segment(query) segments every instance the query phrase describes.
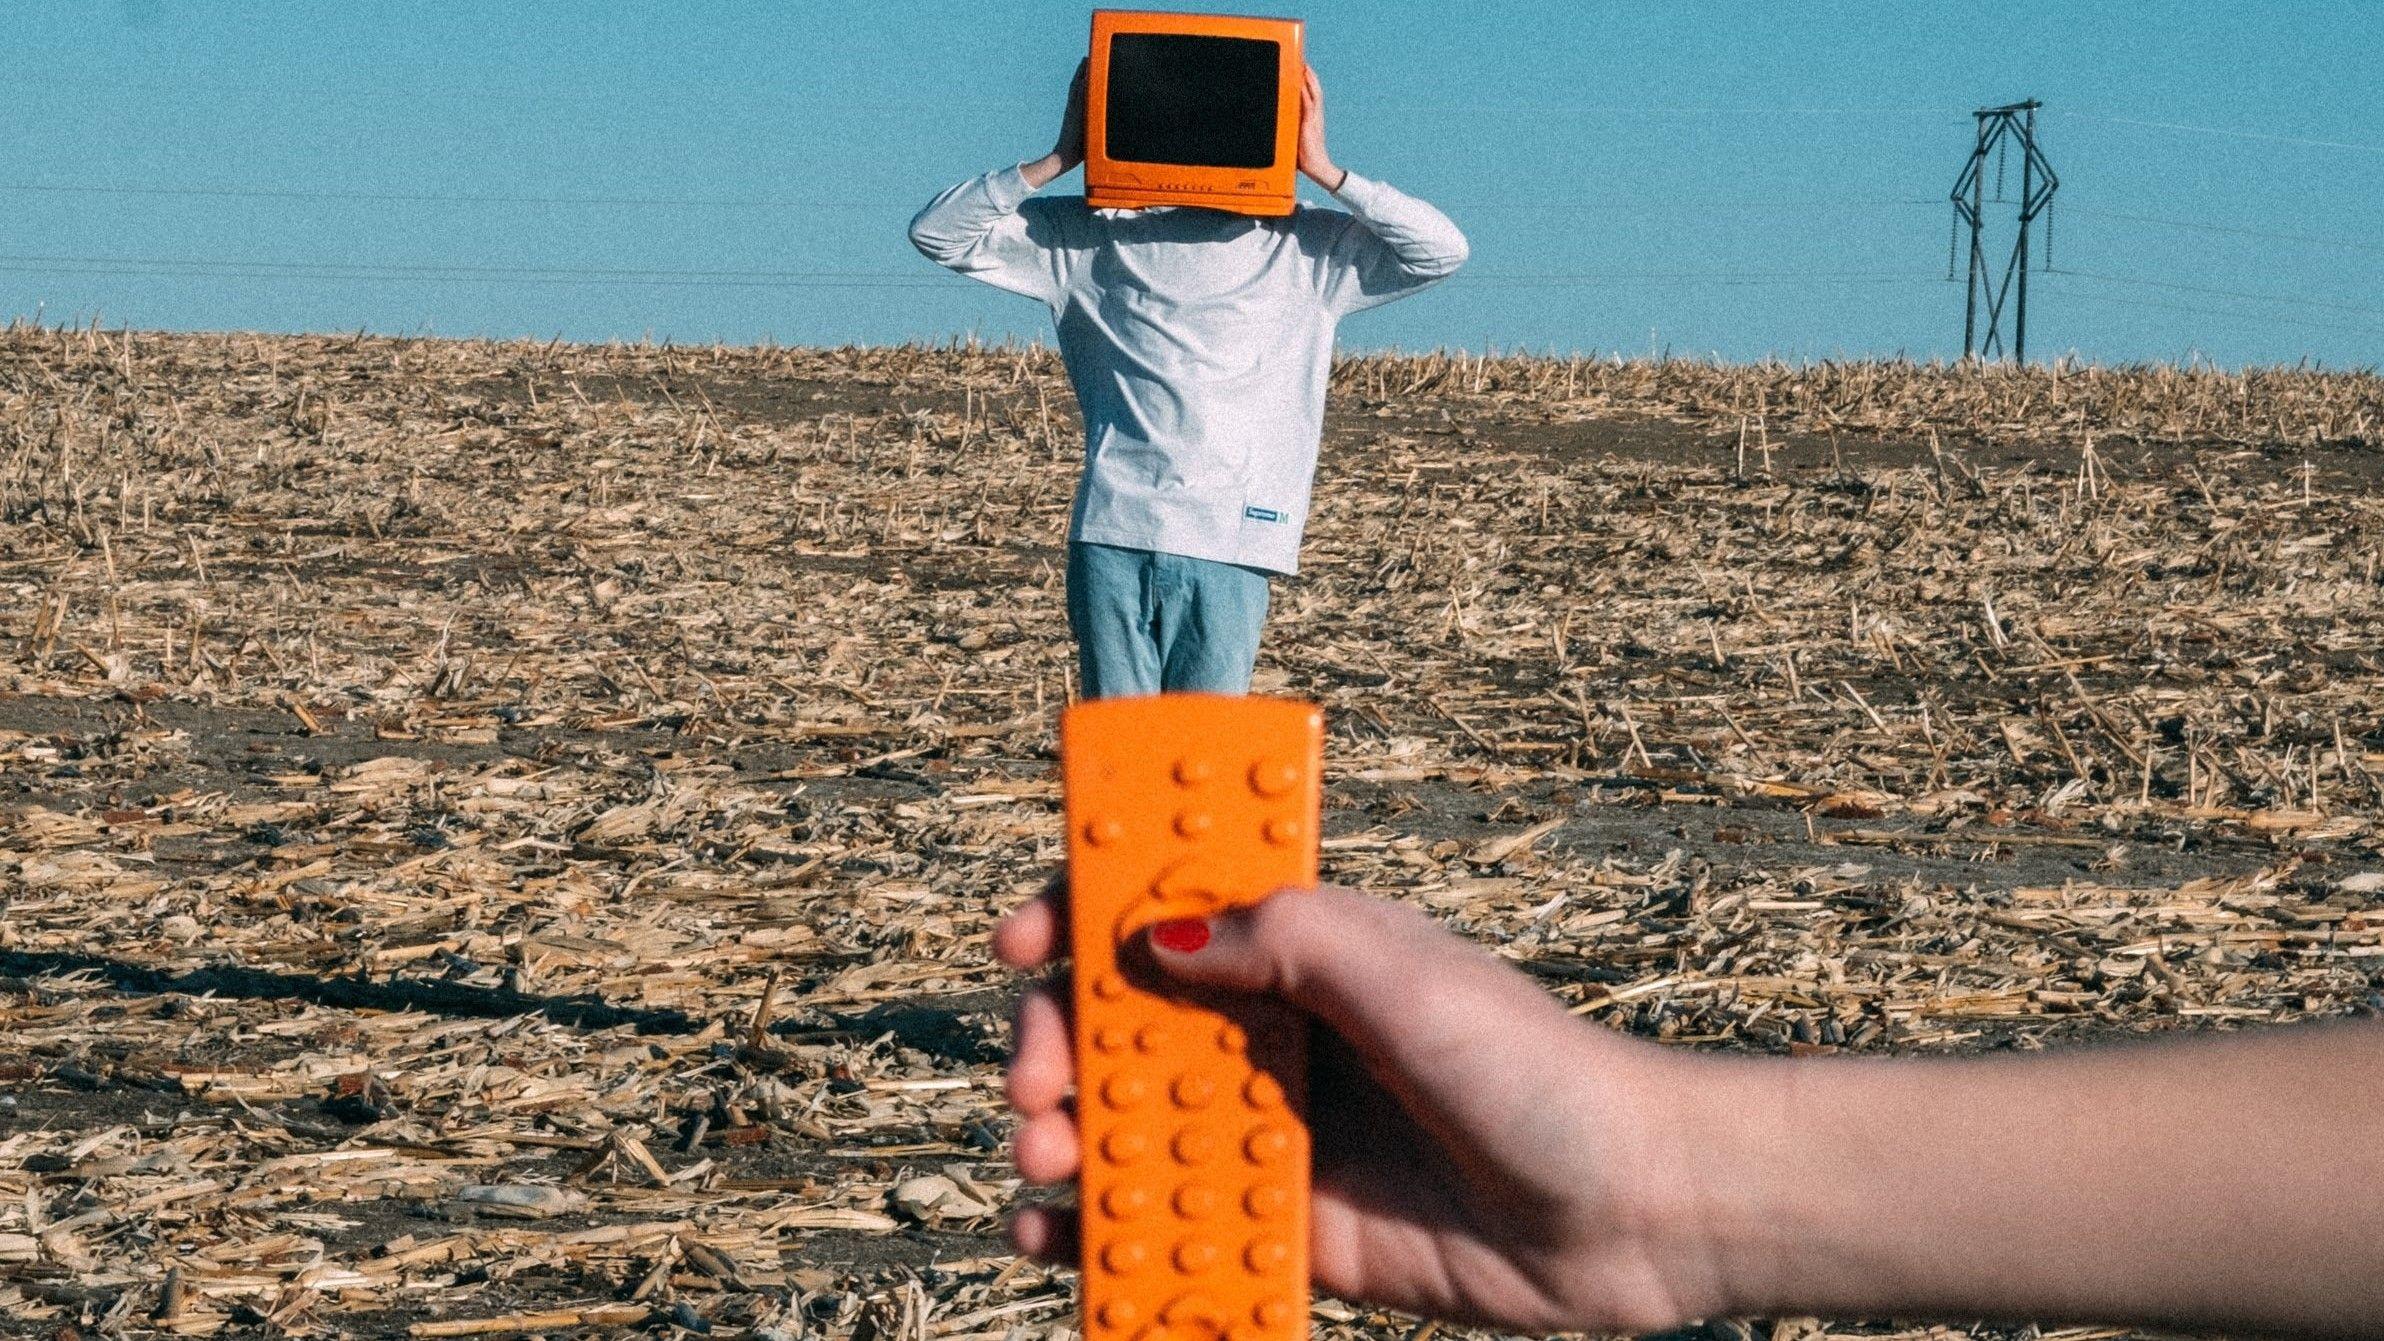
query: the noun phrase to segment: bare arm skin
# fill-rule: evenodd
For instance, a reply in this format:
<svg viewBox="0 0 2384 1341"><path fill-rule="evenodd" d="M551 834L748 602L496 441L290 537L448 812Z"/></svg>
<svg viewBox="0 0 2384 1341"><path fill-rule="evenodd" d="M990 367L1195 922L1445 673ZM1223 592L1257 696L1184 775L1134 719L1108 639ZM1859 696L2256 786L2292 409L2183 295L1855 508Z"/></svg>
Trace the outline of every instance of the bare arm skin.
<svg viewBox="0 0 2384 1341"><path fill-rule="evenodd" d="M2034 1318L2301 1333L2378 1334L2384 1316L2384 1030L2359 1023L2188 1038L1993 1060L1756 1062L1739 1082L1775 1103L1781 1119L1770 1132L1722 1131L1740 1178L1700 1215L1734 1251L1733 1310Z"/></svg>
<svg viewBox="0 0 2384 1341"><path fill-rule="evenodd" d="M1164 971L1187 983L1275 994L1311 1013L1330 1031L1311 1062L1315 1152L1314 1269L1321 1288L1373 1303L1516 1330L1655 1331L1705 1317L1799 1315L1985 1317L2336 1335L2384 1335L2384 1028L2346 1024L1985 1060L1776 1059L1705 1055L1643 1042L1574 1018L1521 974L1404 906L1331 889L1290 894L1205 924L1212 935L1195 951L1149 946ZM1047 1184L1076 1174L1076 1130L1063 1104L1072 1071L1061 996L1042 986L1023 998L1008 1093L1021 1118L1015 1154L1024 1177ZM1020 969L1047 966L1059 944L1065 898L1055 890L1008 919L996 933L996 953ZM1033 1210L1013 1228L1022 1250L1066 1261L1074 1227L1057 1211Z"/></svg>
<svg viewBox="0 0 2384 1341"><path fill-rule="evenodd" d="M1020 169L1030 187L1038 190L1081 164L1085 156L1084 104L1086 95L1087 63L1080 61L1069 88L1060 131L1053 149L1043 157L1020 164Z"/></svg>
<svg viewBox="0 0 2384 1341"><path fill-rule="evenodd" d="M1327 148L1323 94L1319 78L1312 66L1304 69L1302 117L1298 145L1297 165L1299 170L1327 192L1339 192L1346 179L1346 171L1335 164Z"/></svg>

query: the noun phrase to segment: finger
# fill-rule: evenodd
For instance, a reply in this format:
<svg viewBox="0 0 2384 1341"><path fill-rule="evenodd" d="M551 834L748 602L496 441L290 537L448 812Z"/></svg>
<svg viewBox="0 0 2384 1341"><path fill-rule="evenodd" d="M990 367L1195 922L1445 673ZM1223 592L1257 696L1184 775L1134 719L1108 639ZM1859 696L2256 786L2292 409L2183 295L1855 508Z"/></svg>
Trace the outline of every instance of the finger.
<svg viewBox="0 0 2384 1341"><path fill-rule="evenodd" d="M1314 891L1293 891L1198 922L1161 923L1149 935L1153 961L1181 983L1276 995L1315 1016L1352 1045L1379 1079L1415 1104L1415 1116L1430 1128L1500 1122L1521 1088L1565 1083L1535 1061L1592 1033L1521 973L1448 932L1410 907L1329 887Z"/></svg>
<svg viewBox="0 0 2384 1341"><path fill-rule="evenodd" d="M1061 985L1039 984L1022 995L1015 1013L1012 1055L1005 1076L1005 1091L1011 1107L1025 1117L1032 1118L1059 1109L1072 1081L1070 1026Z"/></svg>
<svg viewBox="0 0 2384 1341"><path fill-rule="evenodd" d="M1036 1206L1021 1210L1010 1223L1010 1239L1022 1254L1053 1265L1074 1264L1080 1257L1079 1218L1072 1208L1052 1206Z"/></svg>
<svg viewBox="0 0 2384 1341"><path fill-rule="evenodd" d="M1065 930L1064 908L1065 874L1063 870L1054 876L1041 893L997 924L992 936L992 948L997 958L1008 966L1025 971L1040 969L1058 953Z"/></svg>
<svg viewBox="0 0 2384 1341"><path fill-rule="evenodd" d="M1080 1166L1081 1146L1075 1121L1065 1113L1055 1111L1022 1121L1013 1138L1014 1162L1022 1178L1029 1183L1041 1185L1063 1182L1075 1176Z"/></svg>
<svg viewBox="0 0 2384 1341"><path fill-rule="evenodd" d="M1012 968L1029 971L1041 968L1052 958L1058 947L1059 914L1056 907L1048 897L1038 897L999 922L993 932L992 947L997 959Z"/></svg>

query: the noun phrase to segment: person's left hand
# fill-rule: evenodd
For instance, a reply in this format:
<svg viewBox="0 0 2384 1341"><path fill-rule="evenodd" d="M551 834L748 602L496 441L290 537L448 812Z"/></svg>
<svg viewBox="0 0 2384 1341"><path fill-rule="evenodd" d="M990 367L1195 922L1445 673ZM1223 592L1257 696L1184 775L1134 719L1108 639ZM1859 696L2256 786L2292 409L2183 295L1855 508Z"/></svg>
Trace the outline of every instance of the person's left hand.
<svg viewBox="0 0 2384 1341"><path fill-rule="evenodd" d="M1327 149L1323 92L1320 81L1312 66L1304 68L1302 112L1297 155L1297 168L1327 191L1338 191L1346 177L1346 172L1334 164Z"/></svg>
<svg viewBox="0 0 2384 1341"><path fill-rule="evenodd" d="M1069 89L1061 128L1051 155L1060 162L1060 170L1064 172L1081 164L1085 158L1085 105L1089 60L1080 60Z"/></svg>

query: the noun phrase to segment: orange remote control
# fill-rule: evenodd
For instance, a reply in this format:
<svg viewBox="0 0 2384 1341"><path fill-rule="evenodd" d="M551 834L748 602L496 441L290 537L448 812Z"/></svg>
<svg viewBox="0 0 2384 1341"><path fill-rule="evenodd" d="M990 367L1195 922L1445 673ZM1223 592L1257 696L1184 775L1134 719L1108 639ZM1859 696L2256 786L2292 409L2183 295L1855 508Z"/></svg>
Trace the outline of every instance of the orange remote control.
<svg viewBox="0 0 2384 1341"><path fill-rule="evenodd" d="M1279 1003L1244 996L1155 990L1154 967L1129 948L1150 925L1258 903L1282 888L1313 886L1317 876L1323 714L1314 705L1282 700L1187 694L1092 701L1071 707L1062 722L1062 766L1067 818L1081 1178L1085 1341L1298 1341L1308 1335L1309 1135L1305 1120L1305 1018Z"/></svg>

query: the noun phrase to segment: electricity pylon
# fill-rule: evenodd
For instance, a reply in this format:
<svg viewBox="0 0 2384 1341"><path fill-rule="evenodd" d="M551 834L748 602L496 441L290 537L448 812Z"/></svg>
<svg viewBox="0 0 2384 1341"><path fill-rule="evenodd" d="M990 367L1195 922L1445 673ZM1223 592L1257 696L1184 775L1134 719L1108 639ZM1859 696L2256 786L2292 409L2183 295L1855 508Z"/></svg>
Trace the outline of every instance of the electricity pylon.
<svg viewBox="0 0 2384 1341"><path fill-rule="evenodd" d="M1964 334L1964 357L1994 358L2003 352L2001 324L2007 296L2014 301L2011 358L2025 361L2029 251L2032 226L2057 191L2059 180L2035 141L2035 118L2041 102L2032 99L2019 103L1977 110L1974 149L1950 194L1958 224L1968 224L1970 239ZM2021 176L2016 238L1999 282L1990 282L1990 269L1982 239L1986 161L1991 150L1997 154L1997 201L2002 200L2002 157L2014 141L2020 148ZM1983 301L1985 322L1983 338L1977 329ZM2049 264L2050 223L2048 219L2046 252Z"/></svg>

